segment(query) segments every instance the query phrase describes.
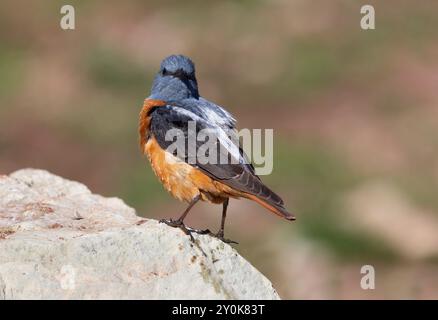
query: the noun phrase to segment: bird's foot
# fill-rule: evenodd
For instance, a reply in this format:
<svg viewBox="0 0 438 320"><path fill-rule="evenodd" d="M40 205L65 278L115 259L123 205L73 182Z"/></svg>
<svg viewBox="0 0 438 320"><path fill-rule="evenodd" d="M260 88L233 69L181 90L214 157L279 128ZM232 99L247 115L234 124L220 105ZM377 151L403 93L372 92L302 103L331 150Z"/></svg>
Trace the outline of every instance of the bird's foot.
<svg viewBox="0 0 438 320"><path fill-rule="evenodd" d="M210 233L212 236L217 238L223 242L229 244L238 244L238 242L225 238L224 239L224 234L223 230L221 230L215 234L211 233Z"/></svg>
<svg viewBox="0 0 438 320"><path fill-rule="evenodd" d="M166 223L165 224L171 227L178 228L180 228L185 234L190 236L190 240L193 242L195 242L195 240L192 234L194 231L194 229L186 227L182 220L178 219L177 220L169 219L162 219L158 222L162 223Z"/></svg>
<svg viewBox="0 0 438 320"><path fill-rule="evenodd" d="M224 234L223 230L218 231L220 232L214 233L209 230L210 229L200 230L185 226L185 225L182 220L176 219L178 220L168 219L162 219L158 222L162 223L166 223L165 224L171 227L180 228L185 234L189 235L192 242L195 242L195 240L192 234L192 233L196 233L202 235L209 235L214 237L220 240L225 243L230 244L238 244L238 242L225 238L224 239Z"/></svg>
<svg viewBox="0 0 438 320"><path fill-rule="evenodd" d="M228 244L238 244L238 242L225 238L224 239L224 234L223 230L218 231L220 232L214 233L212 232L208 229L203 230L193 229L190 228L191 231L197 233L201 235L209 235L218 239Z"/></svg>
<svg viewBox="0 0 438 320"><path fill-rule="evenodd" d="M198 234L203 235L213 235L213 233L208 229L201 230L199 229L194 229L190 228L191 231Z"/></svg>

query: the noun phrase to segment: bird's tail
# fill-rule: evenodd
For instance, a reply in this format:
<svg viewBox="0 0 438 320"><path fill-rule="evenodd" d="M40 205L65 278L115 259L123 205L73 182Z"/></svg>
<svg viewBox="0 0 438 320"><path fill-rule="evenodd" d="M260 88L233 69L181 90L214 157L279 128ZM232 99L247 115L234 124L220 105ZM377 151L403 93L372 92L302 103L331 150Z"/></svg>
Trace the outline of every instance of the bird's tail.
<svg viewBox="0 0 438 320"><path fill-rule="evenodd" d="M260 180L261 186L261 191L256 194L251 194L247 193L246 196L250 199L256 202L270 211L275 214L288 220L294 220L296 219L294 215L286 210L283 200L276 194L271 190L263 184L262 184Z"/></svg>

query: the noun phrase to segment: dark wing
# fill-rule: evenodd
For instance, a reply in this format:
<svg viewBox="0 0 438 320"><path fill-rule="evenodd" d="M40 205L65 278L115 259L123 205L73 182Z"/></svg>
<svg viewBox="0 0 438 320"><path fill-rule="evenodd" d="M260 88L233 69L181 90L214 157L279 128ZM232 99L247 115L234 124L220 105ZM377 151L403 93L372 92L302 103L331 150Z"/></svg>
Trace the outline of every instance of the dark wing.
<svg viewBox="0 0 438 320"><path fill-rule="evenodd" d="M284 204L282 199L262 183L258 176L254 174L254 169L251 164L245 162L245 156L241 148L236 145L232 146L231 140L227 141L222 128L212 125L191 111L173 104L162 107L156 108L151 115L151 131L161 148L171 152L183 161L201 170L207 175L215 180L219 181L234 189L254 196L273 207L283 215L281 216L292 217L284 208ZM209 159L217 159L214 161L200 161L196 156L199 150L206 141L199 141L195 138L201 130L207 130L209 137L214 141L208 141L209 145L214 144L218 154ZM195 142L195 148L191 150L189 146L189 137L191 142ZM176 146L187 152L178 153L176 148L171 149ZM228 159L225 164L221 159ZM170 136L166 137L169 132L173 132Z"/></svg>

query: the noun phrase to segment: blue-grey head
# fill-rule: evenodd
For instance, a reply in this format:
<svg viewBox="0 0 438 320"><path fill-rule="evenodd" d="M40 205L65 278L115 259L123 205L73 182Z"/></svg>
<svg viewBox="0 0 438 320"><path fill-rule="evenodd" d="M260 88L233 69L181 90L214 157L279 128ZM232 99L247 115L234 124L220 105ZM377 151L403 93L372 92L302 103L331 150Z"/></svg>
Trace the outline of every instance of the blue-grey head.
<svg viewBox="0 0 438 320"><path fill-rule="evenodd" d="M153 82L150 98L164 100L164 101L177 100L188 98L194 98L198 99L199 97L197 82L195 75L195 67L193 62L188 57L181 55L171 55L163 60L161 63L160 69Z"/></svg>

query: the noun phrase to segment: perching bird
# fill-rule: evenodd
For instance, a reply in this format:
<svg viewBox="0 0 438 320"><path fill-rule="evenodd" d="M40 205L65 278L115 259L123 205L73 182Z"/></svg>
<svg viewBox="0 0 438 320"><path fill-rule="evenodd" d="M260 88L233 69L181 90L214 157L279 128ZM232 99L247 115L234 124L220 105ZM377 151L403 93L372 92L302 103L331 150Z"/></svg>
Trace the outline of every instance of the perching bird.
<svg viewBox="0 0 438 320"><path fill-rule="evenodd" d="M215 234L208 232L226 242L233 242L224 238L224 226L229 198L246 198L254 201L276 214L289 220L295 220L294 216L285 209L283 200L276 194L263 184L259 177L255 174L253 166L248 161L238 141L230 138L237 134L235 127L236 121L231 114L221 107L199 96L194 64L190 59L182 55L172 55L163 60L159 71L154 79L150 96L145 99L143 107L140 113L139 125L140 145L142 152L147 155L154 172L167 190L177 199L189 203L188 207L177 220L170 219L161 221L172 227L179 227L193 239L191 234L194 230L185 226L183 221L192 207L200 200L223 205L221 225L219 232ZM183 143L187 146L188 140L203 129L209 129L213 133L216 145L226 152L229 160L225 163L218 161L211 161L206 163L190 157L188 152L182 155L166 149L175 141L166 138L166 133L173 129L180 129L184 136ZM191 120L196 124L194 128L187 125ZM196 151L200 146L200 142L196 140Z"/></svg>

